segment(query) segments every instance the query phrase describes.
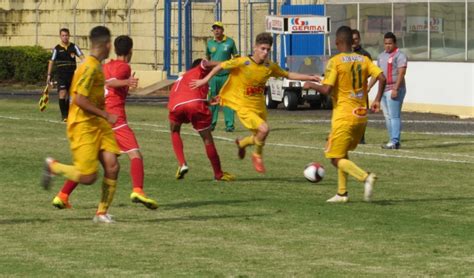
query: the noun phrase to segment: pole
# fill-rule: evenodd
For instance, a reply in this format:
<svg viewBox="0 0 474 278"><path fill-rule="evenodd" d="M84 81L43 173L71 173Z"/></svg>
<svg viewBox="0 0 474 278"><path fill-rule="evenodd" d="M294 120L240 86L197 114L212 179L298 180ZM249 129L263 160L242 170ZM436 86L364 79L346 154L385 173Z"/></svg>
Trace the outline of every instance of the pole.
<svg viewBox="0 0 474 278"><path fill-rule="evenodd" d="M178 3L178 72L181 72L182 70L182 0L178 0L177 5Z"/></svg>
<svg viewBox="0 0 474 278"><path fill-rule="evenodd" d="M105 0L103 3L102 8L102 25L105 26L106 24L106 12L108 1L109 0Z"/></svg>
<svg viewBox="0 0 474 278"><path fill-rule="evenodd" d="M155 0L153 4L153 9L154 15L153 22L154 40L154 64L153 69L156 70L157 70L158 66L157 45L157 17L156 15L157 11L157 7L159 0Z"/></svg>
<svg viewBox="0 0 474 278"><path fill-rule="evenodd" d="M185 5L185 48L186 52L185 59L185 63L186 69L190 69L192 62L192 10L192 1L190 0L186 0Z"/></svg>
<svg viewBox="0 0 474 278"><path fill-rule="evenodd" d="M133 0L128 0L127 11L128 31L128 35L131 36L131 8L133 4Z"/></svg>
<svg viewBox="0 0 474 278"><path fill-rule="evenodd" d="M35 8L35 41L35 45L39 45L39 12L39 8L42 2L41 0L37 2Z"/></svg>
<svg viewBox="0 0 474 278"><path fill-rule="evenodd" d="M76 41L76 24L77 20L76 19L77 11L77 7L79 0L76 0L73 5L73 39L75 43Z"/></svg>
<svg viewBox="0 0 474 278"><path fill-rule="evenodd" d="M238 5L237 10L238 8L238 42L239 48L238 46L239 55L242 55L241 44L241 2L242 1L238 0Z"/></svg>
<svg viewBox="0 0 474 278"><path fill-rule="evenodd" d="M171 58L170 60L171 34L170 30L171 26L171 0L165 0L164 7L164 53L163 51L164 59L164 64L163 68L167 73L168 78L170 75L170 66Z"/></svg>

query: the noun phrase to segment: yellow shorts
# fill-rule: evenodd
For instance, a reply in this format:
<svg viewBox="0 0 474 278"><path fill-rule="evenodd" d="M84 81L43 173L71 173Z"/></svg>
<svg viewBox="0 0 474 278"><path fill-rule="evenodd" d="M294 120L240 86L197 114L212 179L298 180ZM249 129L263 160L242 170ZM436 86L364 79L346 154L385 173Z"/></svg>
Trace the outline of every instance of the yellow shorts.
<svg viewBox="0 0 474 278"><path fill-rule="evenodd" d="M263 123L267 121L267 113L266 109L256 110L257 109L241 108L236 111L236 112L239 119L244 126L246 128L250 130L255 133L256 133L259 126Z"/></svg>
<svg viewBox="0 0 474 278"><path fill-rule="evenodd" d="M347 156L348 152L355 149L360 141L365 131L366 125L368 123L356 123L354 124L346 122L337 122L333 124L332 129L327 142L325 150L325 154L326 158L343 158Z"/></svg>
<svg viewBox="0 0 474 278"><path fill-rule="evenodd" d="M98 168L100 151L104 151L117 154L120 154L120 150L118 146L113 132L108 122L100 119L95 119L92 121L86 121L69 125L67 132L74 163L74 165L79 172L83 175L89 175L97 172Z"/></svg>

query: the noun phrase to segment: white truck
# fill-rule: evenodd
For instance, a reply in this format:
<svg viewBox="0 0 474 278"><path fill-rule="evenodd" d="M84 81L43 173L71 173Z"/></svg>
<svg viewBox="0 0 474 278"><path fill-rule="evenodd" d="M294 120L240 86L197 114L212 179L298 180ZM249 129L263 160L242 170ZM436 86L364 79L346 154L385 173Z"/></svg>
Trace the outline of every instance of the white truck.
<svg viewBox="0 0 474 278"><path fill-rule="evenodd" d="M330 46L328 49L329 55L316 55L312 56L304 55L292 55L296 53L287 53L286 44L286 35L315 34L324 34L329 46L330 43L329 37L330 29L330 18L325 16L305 15L285 15L281 16L266 16L266 31L274 34L278 34L282 35L283 43L283 47L282 51L285 58L285 64L281 67L290 69L289 71L301 73L323 75L327 60L330 54ZM291 80L284 78L270 78L267 84L265 95L267 108L275 109L281 102L287 110L295 110L298 106L308 102L310 107L315 109L324 108L330 109L332 106L329 98L313 90L302 90L304 83L298 80ZM326 46L323 52L326 53Z"/></svg>

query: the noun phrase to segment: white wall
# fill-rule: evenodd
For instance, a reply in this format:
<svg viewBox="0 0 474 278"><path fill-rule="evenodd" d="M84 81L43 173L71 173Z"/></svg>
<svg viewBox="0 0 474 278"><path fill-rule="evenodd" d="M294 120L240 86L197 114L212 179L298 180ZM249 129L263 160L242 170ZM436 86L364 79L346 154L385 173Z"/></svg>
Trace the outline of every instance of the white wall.
<svg viewBox="0 0 474 278"><path fill-rule="evenodd" d="M406 75L407 93L404 103L404 110L450 114L466 117L474 117L474 63L436 62L409 61ZM370 94L372 99L375 98L377 86L374 86Z"/></svg>
<svg viewBox="0 0 474 278"><path fill-rule="evenodd" d="M407 93L405 102L410 103L432 104L456 106L467 106L474 107L474 63L431 62L413 62L408 63L406 78L407 86Z"/></svg>

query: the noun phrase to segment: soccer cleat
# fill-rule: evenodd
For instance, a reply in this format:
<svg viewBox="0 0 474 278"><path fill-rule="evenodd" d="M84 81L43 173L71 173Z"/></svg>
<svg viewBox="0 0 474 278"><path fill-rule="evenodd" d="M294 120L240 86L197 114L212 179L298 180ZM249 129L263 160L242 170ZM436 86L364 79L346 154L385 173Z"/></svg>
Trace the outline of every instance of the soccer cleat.
<svg viewBox="0 0 474 278"><path fill-rule="evenodd" d="M241 158L241 160L245 158L246 152L245 146L244 148L240 147L240 141L241 140L237 139L235 141L236 146L237 144L238 152L238 156L240 160Z"/></svg>
<svg viewBox="0 0 474 278"><path fill-rule="evenodd" d="M45 190L49 190L52 184L52 179L54 175L51 170L50 165L56 160L52 159L54 158L48 157L45 159L42 177L40 183L40 184Z"/></svg>
<svg viewBox="0 0 474 278"><path fill-rule="evenodd" d="M223 172L223 175L219 178L215 178L215 180L220 181L233 181L237 178L234 175L227 172Z"/></svg>
<svg viewBox="0 0 474 278"><path fill-rule="evenodd" d="M369 174L365 181L364 188L364 201L368 202L371 201L371 198L373 194L373 188L377 179L377 176L373 173L369 173Z"/></svg>
<svg viewBox="0 0 474 278"><path fill-rule="evenodd" d="M111 215L107 214L96 214L93 219L93 222L96 223L103 223L108 224L115 223L115 221L113 220Z"/></svg>
<svg viewBox="0 0 474 278"><path fill-rule="evenodd" d="M257 154L253 153L252 156L252 160L255 170L260 173L265 173L266 170L264 164L263 165L263 160L261 156Z"/></svg>
<svg viewBox="0 0 474 278"><path fill-rule="evenodd" d="M400 149L401 146L400 143L396 143L388 142L390 143L384 144L380 147L383 149Z"/></svg>
<svg viewBox="0 0 474 278"><path fill-rule="evenodd" d="M226 127L225 130L227 132L234 132L235 128L233 127Z"/></svg>
<svg viewBox="0 0 474 278"><path fill-rule="evenodd" d="M143 204L146 208L153 210L154 210L158 208L158 204L155 200L148 198L143 194L141 194L137 192L132 192L130 196L131 201L134 203L139 203Z"/></svg>
<svg viewBox="0 0 474 278"><path fill-rule="evenodd" d="M326 201L326 202L331 203L345 203L349 201L349 199L347 193L345 195L341 195L337 194L331 198L327 200Z"/></svg>
<svg viewBox="0 0 474 278"><path fill-rule="evenodd" d="M184 165L178 167L178 169L176 173L176 179L183 179L185 175L189 170L189 168L186 164L182 164Z"/></svg>
<svg viewBox="0 0 474 278"><path fill-rule="evenodd" d="M67 123L67 118L63 118L62 121L63 123Z"/></svg>
<svg viewBox="0 0 474 278"><path fill-rule="evenodd" d="M55 196L52 202L52 205L57 208L60 209L68 209L72 208L71 204L66 200L61 199L59 196Z"/></svg>

